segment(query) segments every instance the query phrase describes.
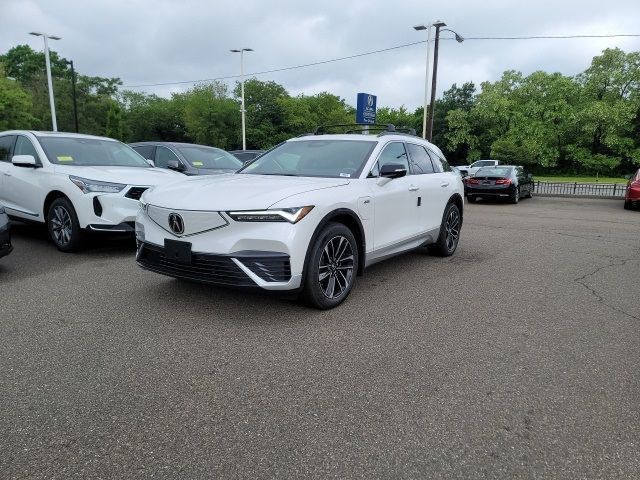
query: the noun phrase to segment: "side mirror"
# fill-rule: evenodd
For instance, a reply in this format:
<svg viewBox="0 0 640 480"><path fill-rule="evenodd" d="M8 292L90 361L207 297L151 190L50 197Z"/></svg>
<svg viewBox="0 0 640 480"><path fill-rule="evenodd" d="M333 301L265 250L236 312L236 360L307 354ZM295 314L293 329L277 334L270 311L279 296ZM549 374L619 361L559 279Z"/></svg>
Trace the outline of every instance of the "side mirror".
<svg viewBox="0 0 640 480"><path fill-rule="evenodd" d="M12 164L18 167L36 168L38 165L34 156L32 155L14 155L12 159Z"/></svg>
<svg viewBox="0 0 640 480"><path fill-rule="evenodd" d="M407 174L407 170L404 165L398 164L384 164L381 168L379 173L380 177L389 178L391 179L403 177Z"/></svg>
<svg viewBox="0 0 640 480"><path fill-rule="evenodd" d="M149 159L145 159L148 164L152 167L155 167L155 162L153 160Z"/></svg>
<svg viewBox="0 0 640 480"><path fill-rule="evenodd" d="M180 172L184 170L183 166L182 166L178 160L171 160L167 162L167 168L173 170Z"/></svg>

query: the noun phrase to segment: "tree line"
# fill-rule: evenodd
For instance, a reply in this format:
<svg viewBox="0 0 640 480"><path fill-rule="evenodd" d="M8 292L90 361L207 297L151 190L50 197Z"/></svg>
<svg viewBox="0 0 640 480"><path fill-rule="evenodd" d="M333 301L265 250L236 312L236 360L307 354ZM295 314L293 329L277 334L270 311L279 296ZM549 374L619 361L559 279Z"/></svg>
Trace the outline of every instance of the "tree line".
<svg viewBox="0 0 640 480"><path fill-rule="evenodd" d="M640 164L640 52L627 53L619 49L607 49L594 58L587 70L575 76L537 71L526 76L516 71L506 71L496 82L483 82L479 89L471 82L452 86L436 101L432 141L441 148L453 164L462 164L481 158L494 158L504 162L527 165L537 172L621 174ZM201 143L231 150L241 147L239 103L240 87L238 83L232 88L221 82L204 83L166 97L123 89L121 79L76 74L79 132L112 137L124 141L162 140ZM294 136L311 131L319 125L355 122L355 108L331 92L293 96L279 83L251 78L245 82L245 99L247 114L247 148L265 149ZM0 56L0 131L17 128L47 130L51 125L44 56L25 45L19 45ZM69 61L50 51L59 131L74 131L72 77ZM422 130L423 107L415 109L380 107L377 121Z"/></svg>

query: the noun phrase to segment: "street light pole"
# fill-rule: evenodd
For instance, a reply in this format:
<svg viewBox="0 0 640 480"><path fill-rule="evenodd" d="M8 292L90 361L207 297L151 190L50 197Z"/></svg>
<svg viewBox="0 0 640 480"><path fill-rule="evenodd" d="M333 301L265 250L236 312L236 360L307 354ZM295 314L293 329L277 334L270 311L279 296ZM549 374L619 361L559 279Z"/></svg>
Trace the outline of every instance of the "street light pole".
<svg viewBox="0 0 640 480"><path fill-rule="evenodd" d="M56 132L57 130L57 121L56 117L54 97L51 71L49 50L48 43L48 39L56 40L60 40L61 37L49 35L45 33L34 32L30 32L31 35L37 36L41 36L44 38L45 60L49 94L53 131Z"/></svg>
<svg viewBox="0 0 640 480"><path fill-rule="evenodd" d="M426 61L425 86L424 99L423 104L423 108L422 137L426 139L427 117L427 112L429 105L428 94L429 96L429 71L430 55L431 35L431 31L432 23L429 23L427 26L423 25L414 26L415 31L420 31L427 30Z"/></svg>
<svg viewBox="0 0 640 480"><path fill-rule="evenodd" d="M76 88L76 81L74 65L72 60L67 63L70 65L72 77L72 87L73 109L74 114L75 132L79 134L78 115L77 109Z"/></svg>
<svg viewBox="0 0 640 480"><path fill-rule="evenodd" d="M246 128L245 117L246 111L245 107L244 84L243 57L245 51L249 52L254 50L250 48L243 48L241 49L233 49L229 51L236 53L240 53L240 67L241 89L241 110L242 136L242 149L246 151Z"/></svg>
<svg viewBox="0 0 640 480"><path fill-rule="evenodd" d="M431 99L429 109L429 116L426 140L431 141L432 139L434 115L436 88L438 60L439 46L439 36L441 31L449 31L455 34L455 38L458 43L463 43L464 38L452 30L447 29L441 30L441 27L447 26L444 22L440 21L433 24L436 28L434 47L434 59L433 74L431 88Z"/></svg>

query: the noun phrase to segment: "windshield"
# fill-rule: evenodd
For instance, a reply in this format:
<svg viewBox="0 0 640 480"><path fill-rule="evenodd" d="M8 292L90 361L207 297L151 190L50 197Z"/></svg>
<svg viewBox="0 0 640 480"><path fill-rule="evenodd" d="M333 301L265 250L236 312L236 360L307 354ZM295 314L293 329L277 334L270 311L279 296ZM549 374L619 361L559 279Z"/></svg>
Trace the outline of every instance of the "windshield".
<svg viewBox="0 0 640 480"><path fill-rule="evenodd" d="M371 141L347 140L304 140L287 142L262 155L239 172L246 174L279 175L308 177L349 178L357 177L362 170L371 152L378 143Z"/></svg>
<svg viewBox="0 0 640 480"><path fill-rule="evenodd" d="M51 137L40 137L39 141L45 151L50 162L54 164L81 166L112 166L152 168L141 156L128 146L116 141L90 138L56 137Z"/></svg>
<svg viewBox="0 0 640 480"><path fill-rule="evenodd" d="M190 164L192 166L199 169L220 169L237 171L243 165L242 161L225 151L214 147L194 146L179 146L178 149Z"/></svg>
<svg viewBox="0 0 640 480"><path fill-rule="evenodd" d="M511 168L490 167L490 168L485 167L480 169L476 172L475 176L482 176L501 177L505 177L510 175Z"/></svg>

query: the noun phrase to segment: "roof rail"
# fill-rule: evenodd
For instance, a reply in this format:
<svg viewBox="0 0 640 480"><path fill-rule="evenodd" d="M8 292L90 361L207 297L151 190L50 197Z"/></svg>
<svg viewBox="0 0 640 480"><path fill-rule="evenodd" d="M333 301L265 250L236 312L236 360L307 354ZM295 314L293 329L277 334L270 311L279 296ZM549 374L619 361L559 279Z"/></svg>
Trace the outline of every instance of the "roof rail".
<svg viewBox="0 0 640 480"><path fill-rule="evenodd" d="M360 124L356 123L354 124L339 124L318 126L314 131L314 135L318 135L327 134L327 130L331 129L351 127L342 133L364 133L365 131L392 132L396 132L396 127L392 124Z"/></svg>
<svg viewBox="0 0 640 480"><path fill-rule="evenodd" d="M354 124L339 124L318 126L313 133L300 135L300 136L313 135L318 135L329 134L328 130L343 128L343 131L339 133L349 134L354 134L375 133L379 136L393 134L403 134L417 136L415 129L407 127L397 127L392 124Z"/></svg>

